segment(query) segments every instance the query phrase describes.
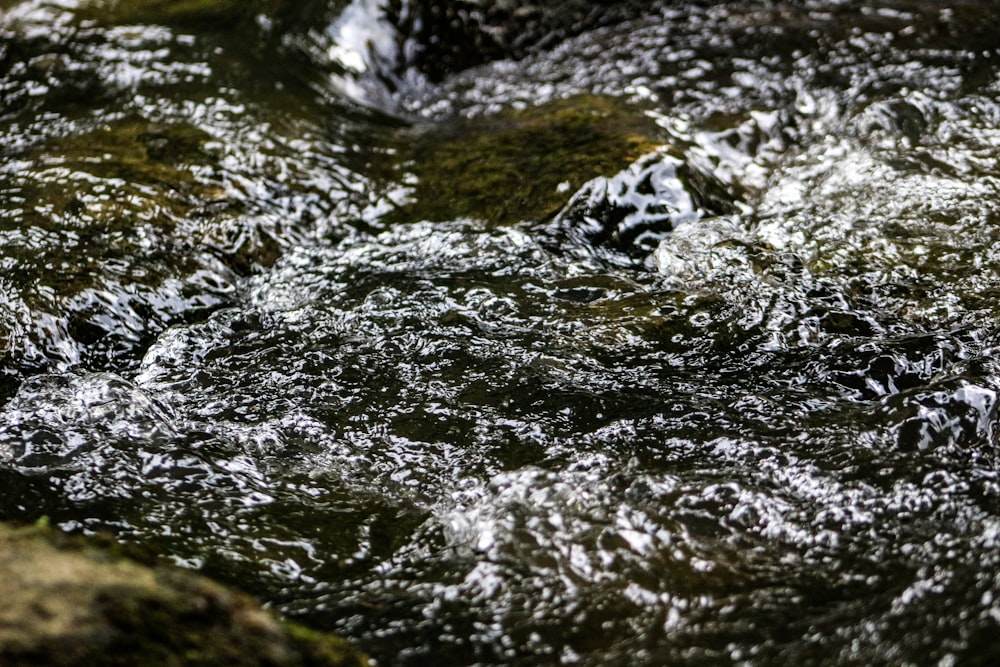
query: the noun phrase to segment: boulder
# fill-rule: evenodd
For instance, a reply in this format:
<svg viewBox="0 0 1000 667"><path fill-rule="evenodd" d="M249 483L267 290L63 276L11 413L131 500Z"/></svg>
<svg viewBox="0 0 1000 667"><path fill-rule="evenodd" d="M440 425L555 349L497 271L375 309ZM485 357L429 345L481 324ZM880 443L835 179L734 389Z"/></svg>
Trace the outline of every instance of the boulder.
<svg viewBox="0 0 1000 667"><path fill-rule="evenodd" d="M95 665L133 667L145 665L169 666L282 667L358 667L369 664L365 656L343 640L282 621L249 596L224 587L192 572L162 565L146 565L120 554L120 550L69 537L43 527L14 528L0 523L0 664L10 667L33 667Z"/></svg>

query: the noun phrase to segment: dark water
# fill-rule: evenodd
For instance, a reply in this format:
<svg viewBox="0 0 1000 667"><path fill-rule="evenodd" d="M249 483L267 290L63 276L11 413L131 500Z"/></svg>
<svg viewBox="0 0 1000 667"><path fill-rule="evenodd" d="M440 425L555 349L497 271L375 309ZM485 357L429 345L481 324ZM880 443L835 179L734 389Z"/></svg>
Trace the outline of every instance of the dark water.
<svg viewBox="0 0 1000 667"><path fill-rule="evenodd" d="M108 531L257 594L289 617L351 637L385 665L700 664L990 665L1000 652L1000 506L997 393L1000 381L1000 14L992 1L622 3L564 27L549 15L480 58L433 60L433 24L408 37L395 34L377 2L125 3L3 0L0 9L0 518L26 521L45 515L67 532Z"/></svg>

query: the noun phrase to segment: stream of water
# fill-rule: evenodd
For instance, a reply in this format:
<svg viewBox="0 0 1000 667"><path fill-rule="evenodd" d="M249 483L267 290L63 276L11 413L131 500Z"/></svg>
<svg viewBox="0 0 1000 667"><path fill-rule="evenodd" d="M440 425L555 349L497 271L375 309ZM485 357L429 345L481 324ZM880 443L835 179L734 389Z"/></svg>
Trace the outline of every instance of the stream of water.
<svg viewBox="0 0 1000 667"><path fill-rule="evenodd" d="M65 532L108 532L257 595L285 615L354 640L382 665L719 664L987 665L1000 653L1000 416L1000 13L992 0L852 0L566 3L565 13L520 1L391 2L0 0L0 519L30 522L43 515Z"/></svg>

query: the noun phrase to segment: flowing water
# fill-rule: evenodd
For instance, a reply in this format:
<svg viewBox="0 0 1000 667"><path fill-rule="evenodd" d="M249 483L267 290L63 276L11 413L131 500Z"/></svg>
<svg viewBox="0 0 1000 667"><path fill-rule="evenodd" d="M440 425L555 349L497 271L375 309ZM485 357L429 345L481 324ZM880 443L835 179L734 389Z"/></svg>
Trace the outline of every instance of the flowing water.
<svg viewBox="0 0 1000 667"><path fill-rule="evenodd" d="M523 2L517 11L469 12L492 3L439 3L467 22L461 31L419 2L125 2L2 0L0 15L0 519L30 521L44 515L66 532L107 531L256 594L290 618L350 637L384 665L991 664L1000 650L1000 497L997 393L1000 388L1000 16L992 0L842 0L612 3L566 2L573 18Z"/></svg>

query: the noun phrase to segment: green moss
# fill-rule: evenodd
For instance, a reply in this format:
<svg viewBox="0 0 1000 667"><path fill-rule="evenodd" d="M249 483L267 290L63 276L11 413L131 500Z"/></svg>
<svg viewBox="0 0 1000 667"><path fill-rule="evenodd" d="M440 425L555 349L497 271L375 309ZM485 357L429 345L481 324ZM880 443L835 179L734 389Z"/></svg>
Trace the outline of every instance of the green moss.
<svg viewBox="0 0 1000 667"><path fill-rule="evenodd" d="M23 155L43 168L57 166L87 173L102 179L118 179L132 185L159 187L163 195L174 200L182 200L185 195L193 195L202 201L221 197L221 188L197 178L194 172L196 168L215 166L219 160L205 147L213 138L201 129L185 124L164 124L152 122L139 116L132 115L102 125L89 131L51 140L28 151ZM158 203L158 199L143 192L152 203ZM73 192L62 192L65 197L73 196Z"/></svg>
<svg viewBox="0 0 1000 667"><path fill-rule="evenodd" d="M170 274L199 268L170 242L179 225L192 229L196 219L205 231L211 228L206 216L235 207L224 186L211 177L219 163L208 145L212 137L191 125L155 123L138 116L128 116L86 131L37 143L14 157L27 165L23 169L0 180L0 185L17 194L25 203L18 215L0 216L0 229L13 231L6 255L19 263L12 282L28 293L42 283L53 290L53 295L73 295L90 286L106 262L118 260L123 279L147 285L159 284L158 269Z"/></svg>
<svg viewBox="0 0 1000 667"><path fill-rule="evenodd" d="M404 146L399 149L404 181L413 183L411 199L389 216L390 222L421 219L442 220L470 217L500 226L524 220L542 220L556 213L579 187L595 177L617 173L644 154L661 146L659 127L640 110L614 98L582 96L521 110L511 110L483 119L459 120L403 131Z"/></svg>
<svg viewBox="0 0 1000 667"><path fill-rule="evenodd" d="M289 621L285 621L284 626L302 653L304 665L309 666L338 665L363 667L371 664L366 656L350 643L343 639L334 635L318 632Z"/></svg>
<svg viewBox="0 0 1000 667"><path fill-rule="evenodd" d="M208 148L211 136L191 125L154 123L138 116L128 116L83 132L49 140L31 147L15 157L31 165L16 175L15 187L27 203L27 216L17 224L23 228L25 223L55 231L73 229L131 237L131 230L138 225L151 223L162 229L204 207L221 203L227 198L224 187L204 176L218 166L218 160Z"/></svg>

